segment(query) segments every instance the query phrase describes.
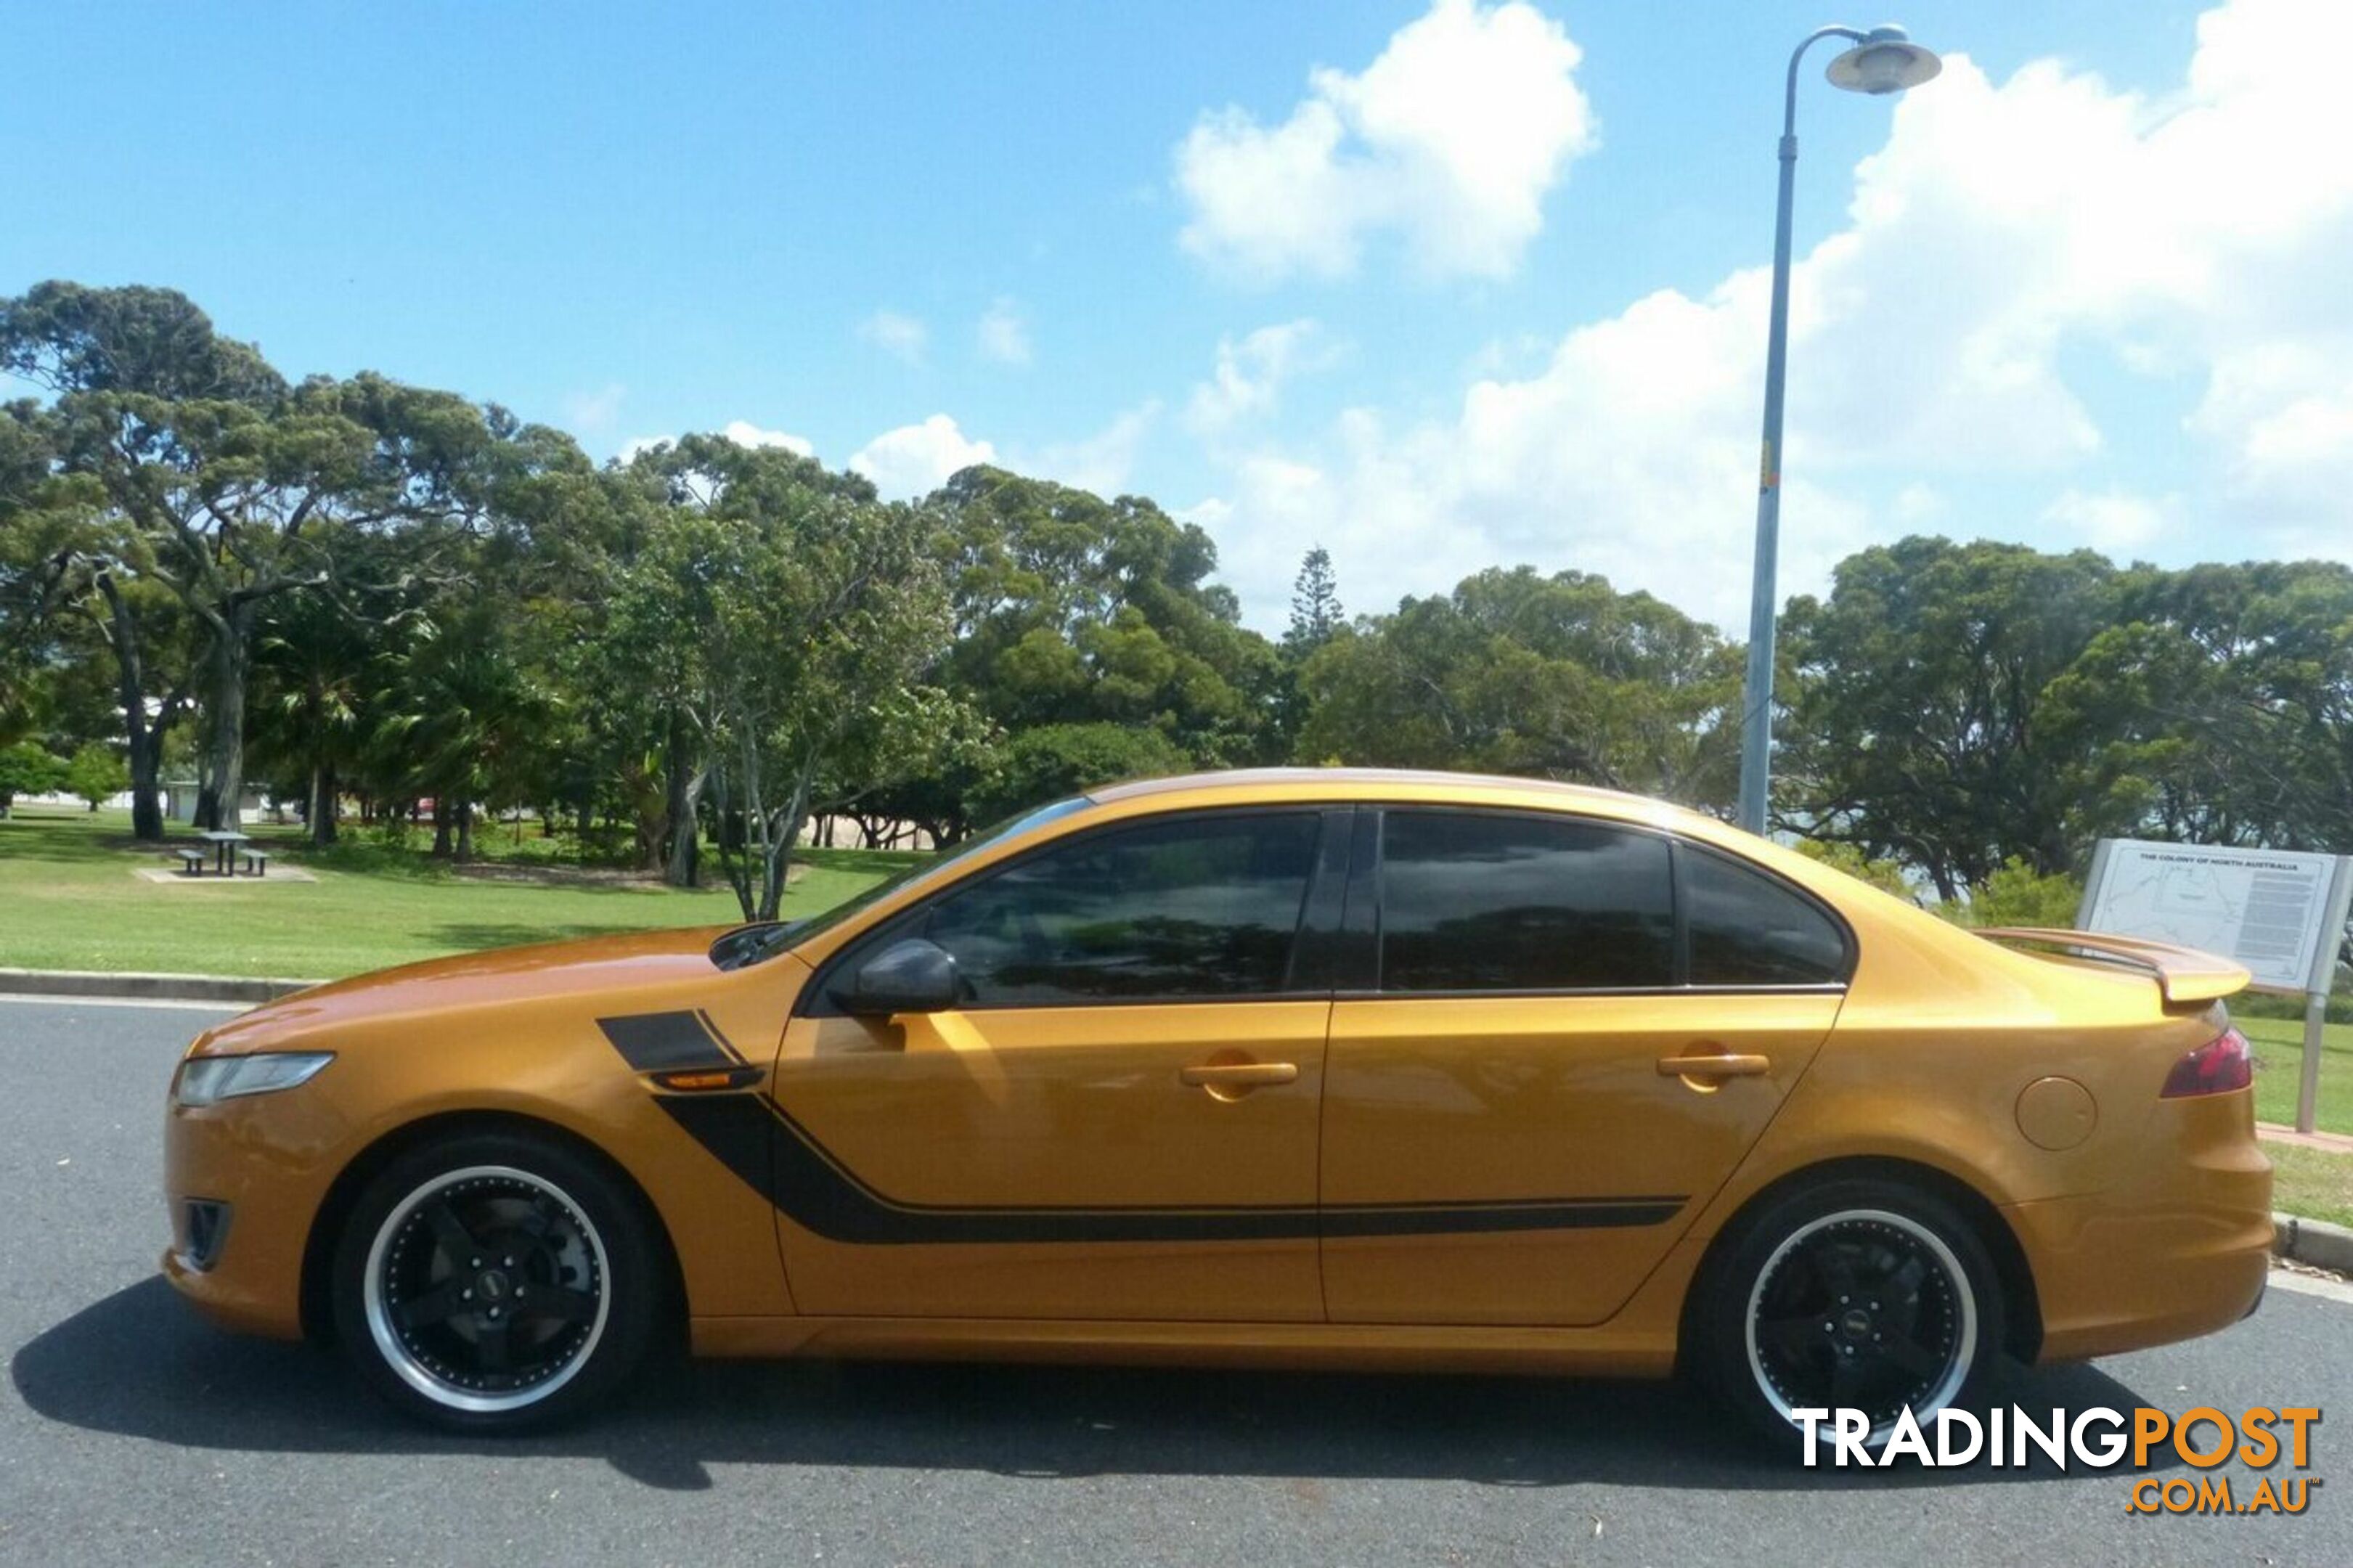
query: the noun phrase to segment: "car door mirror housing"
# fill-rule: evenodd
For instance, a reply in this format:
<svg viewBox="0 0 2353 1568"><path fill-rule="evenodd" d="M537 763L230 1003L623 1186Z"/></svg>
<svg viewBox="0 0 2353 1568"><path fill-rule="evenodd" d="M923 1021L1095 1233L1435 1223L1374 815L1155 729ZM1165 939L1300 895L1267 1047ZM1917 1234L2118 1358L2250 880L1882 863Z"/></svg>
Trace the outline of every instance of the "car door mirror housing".
<svg viewBox="0 0 2353 1568"><path fill-rule="evenodd" d="M940 1012L955 1008L959 999L959 979L955 957L937 944L924 939L913 938L895 942L861 965L845 986L831 990L832 1000L850 1016L884 1016L899 1014Z"/></svg>

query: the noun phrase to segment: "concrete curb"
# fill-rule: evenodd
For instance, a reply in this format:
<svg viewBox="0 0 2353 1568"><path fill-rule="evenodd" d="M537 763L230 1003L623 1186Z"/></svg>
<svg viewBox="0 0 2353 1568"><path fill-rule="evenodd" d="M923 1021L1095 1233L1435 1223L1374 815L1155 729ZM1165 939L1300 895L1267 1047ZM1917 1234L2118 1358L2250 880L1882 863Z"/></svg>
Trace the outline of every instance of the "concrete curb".
<svg viewBox="0 0 2353 1568"><path fill-rule="evenodd" d="M2324 1221L2277 1213L2274 1215L2274 1254L2295 1261L2345 1274L2353 1274L2353 1230Z"/></svg>
<svg viewBox="0 0 2353 1568"><path fill-rule="evenodd" d="M0 968L0 994L29 994L142 1000L261 1003L323 983L316 980L135 973L48 971Z"/></svg>

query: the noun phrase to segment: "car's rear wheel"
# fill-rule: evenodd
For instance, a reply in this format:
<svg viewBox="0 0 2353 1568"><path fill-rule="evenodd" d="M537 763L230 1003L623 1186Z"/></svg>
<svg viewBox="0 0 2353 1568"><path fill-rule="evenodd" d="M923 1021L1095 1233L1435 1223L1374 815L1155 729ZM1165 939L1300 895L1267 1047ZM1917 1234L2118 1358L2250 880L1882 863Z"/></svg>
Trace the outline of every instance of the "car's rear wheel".
<svg viewBox="0 0 2353 1568"><path fill-rule="evenodd" d="M638 1201L595 1163L554 1139L519 1132L468 1134L411 1150L380 1171L358 1197L333 1262L333 1303L339 1336L365 1381L396 1406L440 1426L473 1431L521 1428L559 1419L592 1403L628 1376L645 1352L661 1298L659 1259Z"/></svg>
<svg viewBox="0 0 2353 1568"><path fill-rule="evenodd" d="M1879 1180L1836 1180L1787 1193L1744 1220L1703 1275L1693 1317L1692 1360L1706 1383L1761 1431L1781 1443L1794 1439L1796 1409L1861 1409L1869 1420L1871 1447L1883 1443L1905 1407L1926 1429L1937 1411L1967 1399L1997 1359L2004 1341L2004 1306L1997 1270L1975 1231L1952 1205L1927 1191Z"/></svg>

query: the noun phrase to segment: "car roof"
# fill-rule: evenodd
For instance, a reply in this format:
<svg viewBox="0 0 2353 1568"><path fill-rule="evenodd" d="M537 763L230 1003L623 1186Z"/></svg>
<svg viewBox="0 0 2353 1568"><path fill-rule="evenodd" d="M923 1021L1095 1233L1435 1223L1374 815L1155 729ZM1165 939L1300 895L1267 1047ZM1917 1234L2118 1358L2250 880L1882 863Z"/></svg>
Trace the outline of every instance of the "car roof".
<svg viewBox="0 0 2353 1568"><path fill-rule="evenodd" d="M1208 805L1261 801L1376 801L1497 805L1522 805L1554 810L1567 809L1665 826L1723 828L1715 819L1665 802L1624 792L1538 779L1428 770L1334 767L1275 767L1210 772L1124 782L1091 790L1086 797L1103 806L1166 796L1192 796L1183 804Z"/></svg>

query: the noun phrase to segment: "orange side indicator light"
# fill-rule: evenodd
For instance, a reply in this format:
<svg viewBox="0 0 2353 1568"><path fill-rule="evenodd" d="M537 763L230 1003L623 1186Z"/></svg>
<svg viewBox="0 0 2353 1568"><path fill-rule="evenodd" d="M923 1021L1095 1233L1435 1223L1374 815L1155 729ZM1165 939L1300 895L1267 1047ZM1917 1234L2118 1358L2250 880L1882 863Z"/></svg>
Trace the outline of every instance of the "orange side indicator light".
<svg viewBox="0 0 2353 1568"><path fill-rule="evenodd" d="M754 1074L744 1068L668 1071L651 1075L654 1083L662 1089L682 1092L703 1091L733 1089L749 1081Z"/></svg>

